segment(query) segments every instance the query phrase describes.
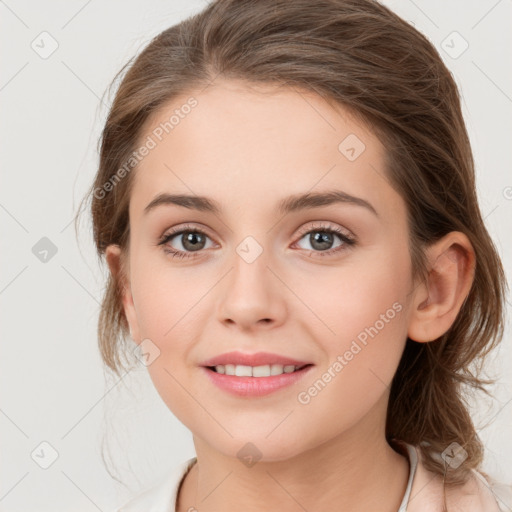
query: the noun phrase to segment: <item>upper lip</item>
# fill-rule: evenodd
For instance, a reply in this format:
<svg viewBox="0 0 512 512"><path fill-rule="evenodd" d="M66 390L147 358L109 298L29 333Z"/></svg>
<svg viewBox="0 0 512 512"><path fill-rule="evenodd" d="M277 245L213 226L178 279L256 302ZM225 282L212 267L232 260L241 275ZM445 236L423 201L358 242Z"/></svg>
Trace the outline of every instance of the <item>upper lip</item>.
<svg viewBox="0 0 512 512"><path fill-rule="evenodd" d="M201 363L201 366L209 367L212 366L231 364L237 365L256 366L268 365L275 364L301 366L312 364L305 361L301 361L296 359L267 352L259 352L251 354L244 353L237 351L233 351L216 356Z"/></svg>

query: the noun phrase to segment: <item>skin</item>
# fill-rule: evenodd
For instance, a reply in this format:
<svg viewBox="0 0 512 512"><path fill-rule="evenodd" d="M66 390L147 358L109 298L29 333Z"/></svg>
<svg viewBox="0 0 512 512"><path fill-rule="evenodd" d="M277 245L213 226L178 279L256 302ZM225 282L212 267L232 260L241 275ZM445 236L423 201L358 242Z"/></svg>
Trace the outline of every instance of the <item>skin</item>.
<svg viewBox="0 0 512 512"><path fill-rule="evenodd" d="M281 512L305 510L396 511L405 492L409 469L408 460L390 447L385 438L385 423L390 384L398 365L408 336L419 342L429 342L449 330L470 288L473 277L474 252L464 234L452 232L427 250L432 270L427 282L412 281L405 202L389 184L383 164L384 147L372 132L340 106L333 107L312 92L217 79L213 85L175 99L152 116L141 135L142 141L192 95L199 103L137 166L129 208L131 236L122 304L136 344L149 337L161 354L147 367L154 385L169 409L192 431L198 462L187 475L179 492L177 510L273 510L277 504ZM300 382L261 398L234 397L212 385L198 365L205 360L231 350L272 352L313 363L315 367ZM373 325L397 302L402 310L307 404L298 403L297 394L309 388L367 327ZM279 215L275 210L277 202L291 194L339 189L370 202L379 216L358 205L340 203ZM145 215L142 210L158 194L164 192L207 196L219 202L223 212L218 215L174 205L161 205ZM166 246L189 253L191 259L174 258L157 245L160 236L185 223L207 234L198 252L184 246L184 236L176 235ZM306 233L322 231L318 223L357 237L357 243L325 256ZM367 146L357 159L350 161L337 148L349 134L355 134ZM235 250L247 236L252 236L264 251L249 265ZM261 459L250 468L240 461L236 453L249 441L261 452ZM118 278L121 264L119 247L111 244L105 253L112 273ZM324 252L338 248L344 243L335 234Z"/></svg>

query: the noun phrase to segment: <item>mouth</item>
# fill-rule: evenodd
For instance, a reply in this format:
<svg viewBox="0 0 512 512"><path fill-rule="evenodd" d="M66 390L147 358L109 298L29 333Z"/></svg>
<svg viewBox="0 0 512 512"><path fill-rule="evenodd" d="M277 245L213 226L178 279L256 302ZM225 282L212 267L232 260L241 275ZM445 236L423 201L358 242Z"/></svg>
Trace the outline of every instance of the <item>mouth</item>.
<svg viewBox="0 0 512 512"><path fill-rule="evenodd" d="M279 365L279 364L252 366L227 364L225 365L207 366L203 366L202 369L210 382L223 391L235 396L246 399L262 397L295 385L304 378L311 370L315 366L312 364L306 364L298 366L292 365Z"/></svg>
<svg viewBox="0 0 512 512"><path fill-rule="evenodd" d="M207 369L218 374L241 377L263 378L267 377L278 376L284 374L296 373L314 365L310 364L294 365L271 364L255 366L241 365L227 364L225 365L206 366Z"/></svg>

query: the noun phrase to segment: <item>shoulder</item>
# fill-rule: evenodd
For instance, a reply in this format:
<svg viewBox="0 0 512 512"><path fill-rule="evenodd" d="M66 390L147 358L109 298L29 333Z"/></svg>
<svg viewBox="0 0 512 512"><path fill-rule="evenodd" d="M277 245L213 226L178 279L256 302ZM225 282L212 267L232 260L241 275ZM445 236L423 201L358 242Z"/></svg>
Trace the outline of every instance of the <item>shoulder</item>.
<svg viewBox="0 0 512 512"><path fill-rule="evenodd" d="M406 512L440 512L444 510L444 500L446 496L446 509L450 512L502 512L511 510L512 502L512 485L506 485L476 470L472 470L470 479L464 484L456 487L447 487L445 494L442 476L429 471L424 466L420 448L414 447L417 454L417 465Z"/></svg>
<svg viewBox="0 0 512 512"><path fill-rule="evenodd" d="M197 458L193 457L179 464L166 473L155 485L139 493L121 507L111 512L175 512L176 500L180 484L186 474L195 462Z"/></svg>

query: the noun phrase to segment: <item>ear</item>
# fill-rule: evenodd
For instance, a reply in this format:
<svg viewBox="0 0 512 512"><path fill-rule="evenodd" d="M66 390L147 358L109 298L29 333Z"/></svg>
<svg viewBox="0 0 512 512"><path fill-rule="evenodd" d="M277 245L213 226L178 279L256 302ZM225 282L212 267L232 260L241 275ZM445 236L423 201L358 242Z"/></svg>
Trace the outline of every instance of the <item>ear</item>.
<svg viewBox="0 0 512 512"><path fill-rule="evenodd" d="M415 290L410 314L408 334L409 338L418 342L427 342L437 339L448 331L454 322L465 300L469 293L474 279L475 257L474 250L467 236L460 232L451 232L428 248L427 253L430 271L426 282L420 283Z"/></svg>
<svg viewBox="0 0 512 512"><path fill-rule="evenodd" d="M120 246L112 244L105 249L105 257L109 267L112 277L121 290L122 303L124 311L130 330L130 335L134 341L138 344L140 339L140 332L133 300L129 278L129 274L126 267L123 267L123 261Z"/></svg>

